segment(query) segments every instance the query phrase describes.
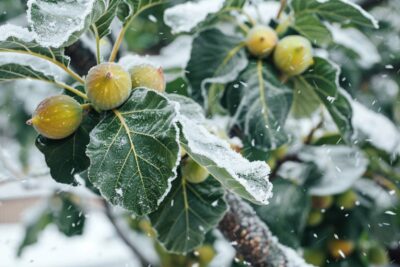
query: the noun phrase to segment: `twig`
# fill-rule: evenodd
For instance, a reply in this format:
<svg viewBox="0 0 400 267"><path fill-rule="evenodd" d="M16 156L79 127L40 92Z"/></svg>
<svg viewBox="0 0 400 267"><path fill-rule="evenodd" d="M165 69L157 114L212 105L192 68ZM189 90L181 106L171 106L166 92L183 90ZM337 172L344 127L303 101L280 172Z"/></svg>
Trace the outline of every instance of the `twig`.
<svg viewBox="0 0 400 267"><path fill-rule="evenodd" d="M284 163L291 161L292 162L304 162L295 154L287 154L282 158L277 160L275 167L272 170L269 177L269 180L272 180L276 178L278 173L278 172Z"/></svg>
<svg viewBox="0 0 400 267"><path fill-rule="evenodd" d="M132 243L130 239L128 238L126 233L122 230L120 226L116 220L112 212L111 207L107 202L106 200L103 200L105 211L105 213L110 222L114 228L118 236L123 242L131 251L134 256L138 259L143 267L151 266L151 263L148 262L137 249Z"/></svg>

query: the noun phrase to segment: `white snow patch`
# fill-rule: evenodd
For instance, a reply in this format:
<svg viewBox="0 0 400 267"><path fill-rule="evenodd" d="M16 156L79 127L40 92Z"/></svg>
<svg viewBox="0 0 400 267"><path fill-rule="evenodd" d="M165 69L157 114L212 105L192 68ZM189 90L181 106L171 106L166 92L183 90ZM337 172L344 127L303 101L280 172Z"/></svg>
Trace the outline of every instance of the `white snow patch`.
<svg viewBox="0 0 400 267"><path fill-rule="evenodd" d="M35 40L36 36L33 32L30 31L26 28L10 24L7 24L0 26L0 41L4 41L8 39L10 37L14 37L22 41L27 42L31 42Z"/></svg>
<svg viewBox="0 0 400 267"><path fill-rule="evenodd" d="M353 114L352 121L354 127L356 131L356 133L365 135L368 141L372 144L378 148L390 153L400 154L400 133L398 128L386 117L367 108L361 104L355 101L352 101Z"/></svg>
<svg viewBox="0 0 400 267"><path fill-rule="evenodd" d="M267 1L265 2L260 2L256 4L256 5L249 2L246 3L244 7L244 11L249 14L252 18L257 18L257 19L261 24L268 25L272 19L274 19L276 16L280 7L280 3L279 2L271 1ZM261 16L259 15L262 14Z"/></svg>
<svg viewBox="0 0 400 267"><path fill-rule="evenodd" d="M225 0L202 0L197 2L188 2L181 4L175 6L167 9L164 14L164 20L167 25L171 27L173 34L184 32L189 32L201 22L210 14L218 12L223 6Z"/></svg>

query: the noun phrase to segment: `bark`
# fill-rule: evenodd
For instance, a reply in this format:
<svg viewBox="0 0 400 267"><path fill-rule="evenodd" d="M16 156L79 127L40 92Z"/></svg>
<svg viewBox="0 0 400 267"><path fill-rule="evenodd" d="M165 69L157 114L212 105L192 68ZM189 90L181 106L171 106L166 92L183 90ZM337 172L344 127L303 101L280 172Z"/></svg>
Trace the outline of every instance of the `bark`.
<svg viewBox="0 0 400 267"><path fill-rule="evenodd" d="M226 198L230 208L219 224L219 229L226 238L231 241L237 252L250 266L257 267L303 267L310 266L303 261L294 251L280 244L277 238L273 236L267 225L259 218L251 206L235 195L228 193Z"/></svg>

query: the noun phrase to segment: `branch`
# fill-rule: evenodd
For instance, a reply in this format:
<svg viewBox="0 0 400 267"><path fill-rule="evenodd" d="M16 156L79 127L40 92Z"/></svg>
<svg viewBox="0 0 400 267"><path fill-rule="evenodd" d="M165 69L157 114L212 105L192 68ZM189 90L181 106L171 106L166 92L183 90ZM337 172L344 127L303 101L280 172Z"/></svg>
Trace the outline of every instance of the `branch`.
<svg viewBox="0 0 400 267"><path fill-rule="evenodd" d="M282 158L277 160L275 167L272 170L270 176L270 181L274 180L277 176L278 172L284 163L291 161L292 162L304 162L295 154L287 154Z"/></svg>
<svg viewBox="0 0 400 267"><path fill-rule="evenodd" d="M252 267L311 267L299 256L292 250L280 244L277 238L273 236L266 224L259 218L251 206L233 194L228 193L226 198L230 208L220 223L219 228L223 235L229 240L233 242L236 250Z"/></svg>
<svg viewBox="0 0 400 267"><path fill-rule="evenodd" d="M103 200L104 203L105 213L110 222L114 228L118 236L123 242L131 251L135 258L139 259L141 266L148 267L146 266L151 266L151 263L146 260L133 244L124 231L120 226L117 221L112 212L111 207L107 202L106 200Z"/></svg>

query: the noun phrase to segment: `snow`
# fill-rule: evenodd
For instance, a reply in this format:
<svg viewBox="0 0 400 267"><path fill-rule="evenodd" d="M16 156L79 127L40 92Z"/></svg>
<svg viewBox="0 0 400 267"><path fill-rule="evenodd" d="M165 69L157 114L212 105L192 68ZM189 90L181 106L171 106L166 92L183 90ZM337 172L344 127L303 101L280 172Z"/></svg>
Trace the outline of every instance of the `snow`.
<svg viewBox="0 0 400 267"><path fill-rule="evenodd" d="M400 153L400 134L399 130L389 119L384 116L369 109L356 101L352 101L353 114L352 121L354 127L357 135L362 135L366 136L366 140L376 147L385 151L389 153L398 154ZM363 136L358 136L359 138Z"/></svg>
<svg viewBox="0 0 400 267"><path fill-rule="evenodd" d="M293 249L283 245L279 244L278 247L283 251L286 256L287 262L287 267L313 267L314 265L309 264L304 261L304 259L299 256Z"/></svg>
<svg viewBox="0 0 400 267"><path fill-rule="evenodd" d="M381 61L381 58L377 49L373 43L363 33L356 29L352 28L341 28L336 25L329 25L325 25L330 29L335 43L340 44L352 50L358 54L360 58L356 61L364 68L368 68Z"/></svg>
<svg viewBox="0 0 400 267"><path fill-rule="evenodd" d="M72 35L84 29L88 17L92 12L95 7L97 0L64 1L62 4L59 2L52 3L51 1L41 0L30 0L26 3L28 7L27 12L27 16L28 22L37 36L37 41L42 45L46 47L60 47L66 43ZM34 18L32 13L33 9L41 14L36 14L40 19ZM46 21L46 23L42 23L39 21Z"/></svg>
<svg viewBox="0 0 400 267"><path fill-rule="evenodd" d="M31 42L35 40L36 36L35 34L31 32L26 28L23 27L10 24L6 24L1 26L0 27L0 41L4 41L8 39L10 37L14 37L22 41L27 42Z"/></svg>
<svg viewBox="0 0 400 267"><path fill-rule="evenodd" d="M182 4L176 5L172 7L167 9L164 14L164 20L167 25L171 28L173 33L175 34L183 32L190 32L194 28L201 22L205 20L209 14L215 13L219 11L223 6L225 0L201 0L197 2L187 2Z"/></svg>
<svg viewBox="0 0 400 267"><path fill-rule="evenodd" d="M252 2L247 2L244 7L244 11L249 14L252 18L257 18L257 19L261 24L268 25L272 19L274 19L276 16L280 7L280 3L279 2L271 1L267 1L261 2L261 1L255 5L250 3ZM259 15L262 14L262 16Z"/></svg>

